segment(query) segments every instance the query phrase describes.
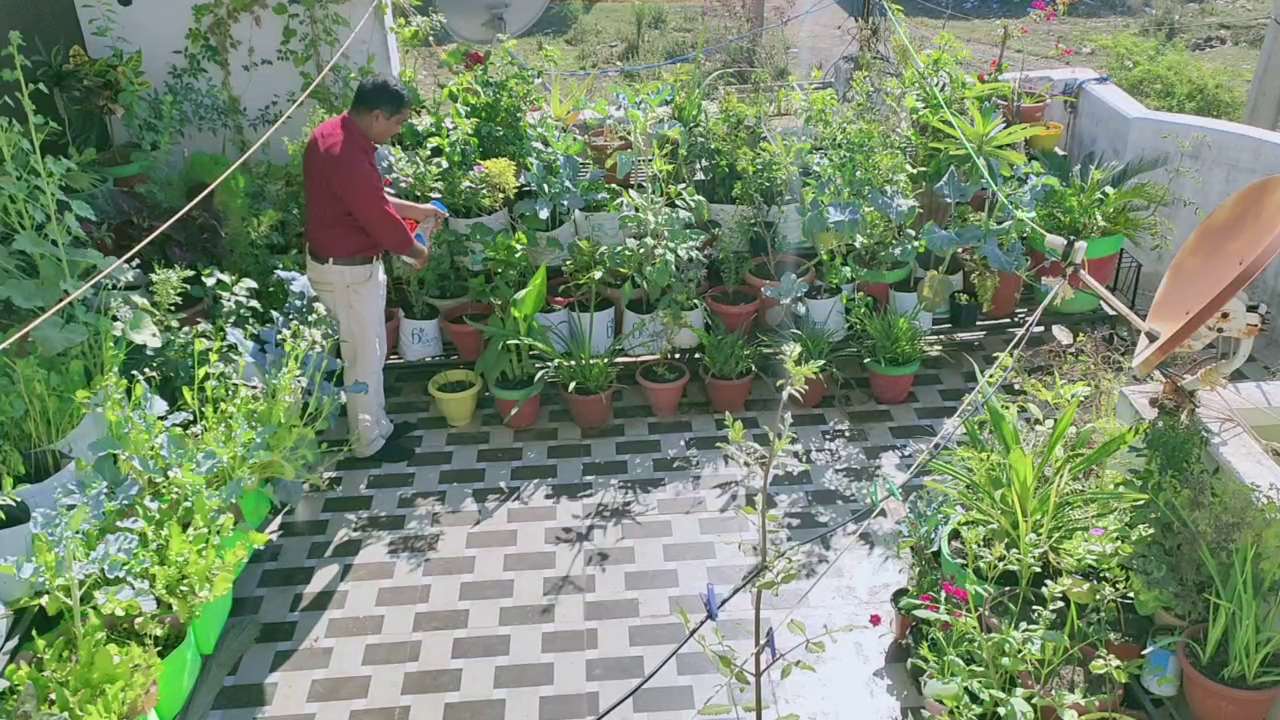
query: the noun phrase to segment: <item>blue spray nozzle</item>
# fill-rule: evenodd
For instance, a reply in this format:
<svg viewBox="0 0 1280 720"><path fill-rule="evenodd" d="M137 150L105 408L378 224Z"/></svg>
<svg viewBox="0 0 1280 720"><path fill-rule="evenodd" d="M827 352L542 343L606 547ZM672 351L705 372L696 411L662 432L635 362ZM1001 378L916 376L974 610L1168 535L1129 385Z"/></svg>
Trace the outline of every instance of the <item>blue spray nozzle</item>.
<svg viewBox="0 0 1280 720"><path fill-rule="evenodd" d="M435 207L448 215L448 211L444 204L437 200L433 200L428 204Z"/></svg>

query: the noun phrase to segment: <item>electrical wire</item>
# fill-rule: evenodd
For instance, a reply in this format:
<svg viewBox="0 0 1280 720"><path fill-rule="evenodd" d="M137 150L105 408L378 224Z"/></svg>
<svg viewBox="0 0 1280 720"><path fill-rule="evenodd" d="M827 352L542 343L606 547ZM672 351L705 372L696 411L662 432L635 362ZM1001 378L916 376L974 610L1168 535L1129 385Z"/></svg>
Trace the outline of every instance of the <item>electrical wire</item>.
<svg viewBox="0 0 1280 720"><path fill-rule="evenodd" d="M352 29L351 34L335 53L332 58L303 92L268 130L224 172L193 199L138 244L51 308L33 320L0 344L0 352L10 347L80 297L86 292L130 261L180 219L197 206L265 144L328 74L342 57L366 22L380 4L382 0L373 0L361 19Z"/></svg>

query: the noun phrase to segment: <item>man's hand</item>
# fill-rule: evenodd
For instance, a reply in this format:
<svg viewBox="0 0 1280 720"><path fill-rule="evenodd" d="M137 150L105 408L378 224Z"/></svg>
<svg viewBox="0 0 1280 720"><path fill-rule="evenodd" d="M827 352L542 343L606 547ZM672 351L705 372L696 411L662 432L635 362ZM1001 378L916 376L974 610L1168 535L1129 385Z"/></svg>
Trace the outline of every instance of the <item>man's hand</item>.
<svg viewBox="0 0 1280 720"><path fill-rule="evenodd" d="M413 262L414 271L420 271L424 269L428 263L430 258L430 252L429 248L414 241L412 251L408 258Z"/></svg>
<svg viewBox="0 0 1280 720"><path fill-rule="evenodd" d="M403 218L422 223L430 219L438 222L447 217L447 213L432 205L415 203L392 197L389 197L393 208Z"/></svg>

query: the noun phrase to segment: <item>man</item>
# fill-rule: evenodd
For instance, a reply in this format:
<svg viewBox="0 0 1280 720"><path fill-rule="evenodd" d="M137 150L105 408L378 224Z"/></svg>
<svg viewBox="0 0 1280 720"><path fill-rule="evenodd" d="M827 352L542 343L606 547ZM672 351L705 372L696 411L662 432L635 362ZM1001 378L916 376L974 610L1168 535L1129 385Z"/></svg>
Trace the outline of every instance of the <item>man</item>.
<svg viewBox="0 0 1280 720"><path fill-rule="evenodd" d="M429 251L415 241L401 218L419 221L442 220L445 214L433 206L412 203L387 196L375 162L375 149L398 133L410 114L410 96L402 84L389 78L371 78L360 82L348 112L320 124L309 140L303 158L308 253L307 274L315 293L338 323L347 397L347 412L353 455L389 463L407 462L415 452L400 439L413 430L411 422L393 426L386 414L382 369L387 351L385 325L386 275L382 260L384 252L408 257L419 271L428 263ZM368 388L362 392L351 389L359 384Z"/></svg>

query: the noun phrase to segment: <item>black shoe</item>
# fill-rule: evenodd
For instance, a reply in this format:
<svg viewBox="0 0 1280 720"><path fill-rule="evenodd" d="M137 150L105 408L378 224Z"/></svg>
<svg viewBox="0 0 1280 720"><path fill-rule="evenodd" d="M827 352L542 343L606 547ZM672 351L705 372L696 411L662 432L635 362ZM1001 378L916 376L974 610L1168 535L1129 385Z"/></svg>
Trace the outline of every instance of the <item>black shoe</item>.
<svg viewBox="0 0 1280 720"><path fill-rule="evenodd" d="M417 427L416 423L410 422L401 422L394 425L392 431L387 440L389 442L397 441L402 439L417 431Z"/></svg>
<svg viewBox="0 0 1280 720"><path fill-rule="evenodd" d="M368 459L372 459L385 464L398 464L407 462L414 457L415 451L411 448L397 441L388 440L379 450L368 457Z"/></svg>

